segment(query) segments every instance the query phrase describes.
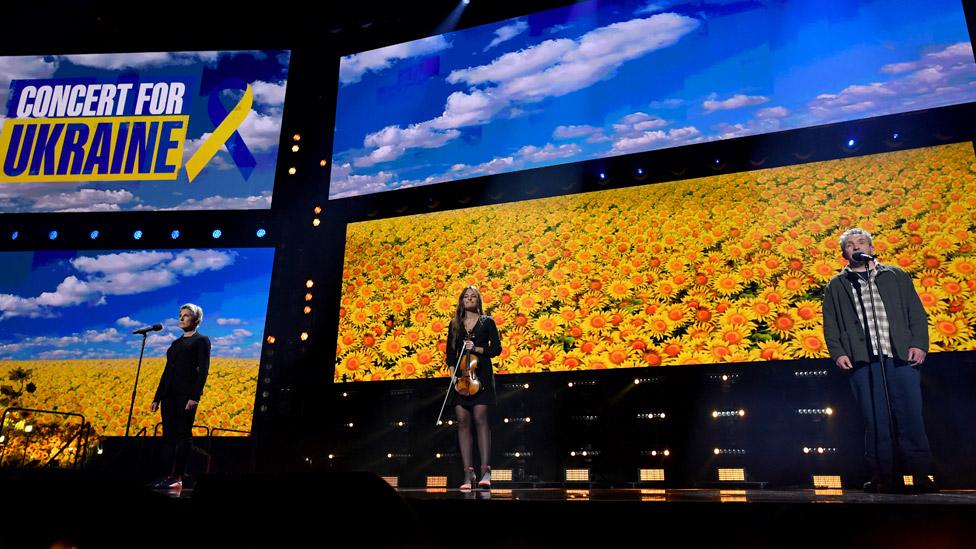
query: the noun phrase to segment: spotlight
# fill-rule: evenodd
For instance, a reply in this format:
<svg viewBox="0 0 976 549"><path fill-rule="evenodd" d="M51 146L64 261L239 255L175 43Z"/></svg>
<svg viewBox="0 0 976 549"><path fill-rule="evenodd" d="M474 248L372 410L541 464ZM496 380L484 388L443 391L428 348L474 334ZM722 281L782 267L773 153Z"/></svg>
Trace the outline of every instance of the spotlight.
<svg viewBox="0 0 976 549"><path fill-rule="evenodd" d="M853 139L849 139L847 142L847 147L852 148L856 145L856 141Z"/></svg>
<svg viewBox="0 0 976 549"><path fill-rule="evenodd" d="M721 159L717 158L713 160L715 165L719 165L720 164L720 160Z"/></svg>
<svg viewBox="0 0 976 549"><path fill-rule="evenodd" d="M571 388L575 385L574 384L573 382L568 382L568 387Z"/></svg>
<svg viewBox="0 0 976 549"><path fill-rule="evenodd" d="M322 208L319 206L315 206L313 210L314 214L318 215L322 213Z"/></svg>
<svg viewBox="0 0 976 549"><path fill-rule="evenodd" d="M313 294L309 292L305 294L305 301L311 301L313 298Z"/></svg>
<svg viewBox="0 0 976 549"><path fill-rule="evenodd" d="M328 163L327 160L323 159L321 160L320 161L320 166L323 167L327 166Z"/></svg>
<svg viewBox="0 0 976 549"><path fill-rule="evenodd" d="M215 239L219 239L222 235L222 231L219 229L214 229L212 233L212 237Z"/></svg>
<svg viewBox="0 0 976 549"><path fill-rule="evenodd" d="M308 280L307 280L305 285L306 285L307 288L312 288L314 285L314 281L310 279Z"/></svg>
<svg viewBox="0 0 976 549"><path fill-rule="evenodd" d="M300 146L296 144L291 147L292 152L297 152L300 150Z"/></svg>
<svg viewBox="0 0 976 549"><path fill-rule="evenodd" d="M524 389L529 389L530 385L529 383L525 383L524 385Z"/></svg>
<svg viewBox="0 0 976 549"><path fill-rule="evenodd" d="M824 413L827 415L832 415L833 413L833 409L829 407L828 407L824 409Z"/></svg>
<svg viewBox="0 0 976 549"><path fill-rule="evenodd" d="M307 341L309 337L309 334L306 332L302 332L300 335L300 339L303 341Z"/></svg>
<svg viewBox="0 0 976 549"><path fill-rule="evenodd" d="M52 240L56 240L58 236L58 231L56 230L51 230L48 235L49 239Z"/></svg>
<svg viewBox="0 0 976 549"><path fill-rule="evenodd" d="M301 135L296 133L291 137L294 139L292 140L297 142L300 141L301 137Z"/></svg>
<svg viewBox="0 0 976 549"><path fill-rule="evenodd" d="M303 310L304 314L308 315L309 314L311 313L312 309L310 306L305 306Z"/></svg>
<svg viewBox="0 0 976 549"><path fill-rule="evenodd" d="M263 228L259 228L256 232L256 236L259 238L263 238L265 235L266 237L267 231Z"/></svg>
<svg viewBox="0 0 976 549"><path fill-rule="evenodd" d="M179 238L181 234L179 230L173 230L170 235L171 237L171 239L175 240Z"/></svg>
<svg viewBox="0 0 976 549"><path fill-rule="evenodd" d="M11 240L17 240L19 236L19 231L13 231L10 235Z"/></svg>
<svg viewBox="0 0 976 549"><path fill-rule="evenodd" d="M895 140L899 139L900 135L898 132L896 132L892 134L892 139Z"/></svg>
<svg viewBox="0 0 976 549"><path fill-rule="evenodd" d="M96 240L99 236L101 231L97 230L92 230L90 233L90 239L92 240Z"/></svg>
<svg viewBox="0 0 976 549"><path fill-rule="evenodd" d="M136 240L140 240L143 236L143 231L141 230L135 230L133 234L133 238Z"/></svg>
<svg viewBox="0 0 976 549"><path fill-rule="evenodd" d="M600 172L599 175L599 179L602 180L606 180L607 178L605 172Z"/></svg>
<svg viewBox="0 0 976 549"><path fill-rule="evenodd" d="M462 0L462 4L467 5L471 4L470 3L470 0Z"/></svg>
<svg viewBox="0 0 976 549"><path fill-rule="evenodd" d="M266 340L268 344L274 344L276 340L276 339L274 336L268 336Z"/></svg>
<svg viewBox="0 0 976 549"><path fill-rule="evenodd" d="M291 175L293 175L297 173L297 169L295 167L291 167L288 169L288 173Z"/></svg>
<svg viewBox="0 0 976 549"><path fill-rule="evenodd" d="M319 226L321 222L319 218L314 218L312 223L314 227L318 227Z"/></svg>

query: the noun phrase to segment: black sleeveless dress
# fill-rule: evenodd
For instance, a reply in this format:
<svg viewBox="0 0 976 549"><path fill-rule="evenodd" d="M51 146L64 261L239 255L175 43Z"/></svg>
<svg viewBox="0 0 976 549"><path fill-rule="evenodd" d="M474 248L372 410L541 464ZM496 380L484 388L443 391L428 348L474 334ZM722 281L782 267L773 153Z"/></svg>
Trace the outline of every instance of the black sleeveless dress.
<svg viewBox="0 0 976 549"><path fill-rule="evenodd" d="M451 406L458 405L469 407L480 404L494 406L496 402L496 395L491 358L499 355L502 349L499 334L494 320L489 316L483 315L478 320L471 334L475 346L485 349L483 354L472 353L478 358L477 374L481 384L481 389L474 396L465 396L452 389L447 404ZM458 362L459 352L462 348L466 337L463 326L456 334L452 334L449 327L447 351L447 364L449 369L453 369Z"/></svg>

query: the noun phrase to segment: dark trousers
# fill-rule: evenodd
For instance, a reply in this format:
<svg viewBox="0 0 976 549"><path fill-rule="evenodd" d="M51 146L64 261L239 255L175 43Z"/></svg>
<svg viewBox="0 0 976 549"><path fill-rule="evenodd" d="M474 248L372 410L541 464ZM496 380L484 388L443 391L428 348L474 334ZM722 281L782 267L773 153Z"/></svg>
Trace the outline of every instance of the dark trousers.
<svg viewBox="0 0 976 549"><path fill-rule="evenodd" d="M870 364L859 363L855 366L850 379L851 386L865 422L865 458L873 480L891 480L896 473L912 475L927 475L931 473L932 457L923 422L920 377L919 369L899 359L886 358L885 371L890 399L893 421L889 422L888 408L885 403L885 392L879 360ZM896 436L893 440L890 426L893 422Z"/></svg>
<svg viewBox="0 0 976 549"><path fill-rule="evenodd" d="M187 397L168 397L161 400L161 411L164 439L168 442L172 452L172 467L171 474L181 476L185 474L192 440L192 429L197 408L195 407L186 411Z"/></svg>

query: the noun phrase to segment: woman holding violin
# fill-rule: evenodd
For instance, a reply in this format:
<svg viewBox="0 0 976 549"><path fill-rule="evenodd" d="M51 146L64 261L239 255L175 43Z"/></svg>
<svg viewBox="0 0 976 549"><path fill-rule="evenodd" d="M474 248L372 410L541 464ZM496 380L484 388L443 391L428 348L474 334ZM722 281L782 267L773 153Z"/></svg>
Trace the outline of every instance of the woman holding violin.
<svg viewBox="0 0 976 549"><path fill-rule="evenodd" d="M460 486L462 490L471 489L477 479L472 460L473 439L472 432L472 418L477 431L481 468L481 478L477 482L478 488L490 488L491 479L490 464L490 452L491 436L488 413L489 407L495 406L495 389L492 369L491 358L500 355L501 345L498 331L493 318L484 314L481 295L477 288L468 285L459 297L455 314L449 326L447 345L447 367L452 370L457 368L456 377L448 402L454 405L458 426L459 443L464 469L464 483Z"/></svg>

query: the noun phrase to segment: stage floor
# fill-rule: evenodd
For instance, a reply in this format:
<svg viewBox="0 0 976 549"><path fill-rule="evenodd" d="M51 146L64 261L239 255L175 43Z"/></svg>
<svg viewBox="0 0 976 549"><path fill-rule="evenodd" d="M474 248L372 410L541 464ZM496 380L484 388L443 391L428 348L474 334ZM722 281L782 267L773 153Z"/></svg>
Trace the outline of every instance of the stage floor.
<svg viewBox="0 0 976 549"><path fill-rule="evenodd" d="M553 502L570 501L709 503L807 504L816 503L976 505L976 490L957 491L949 490L934 494L878 494L866 493L860 490L808 489L791 490L775 489L719 489L603 488L518 488L508 489L499 487L490 490L426 489L401 488L397 490L405 500L444 500L545 501Z"/></svg>

